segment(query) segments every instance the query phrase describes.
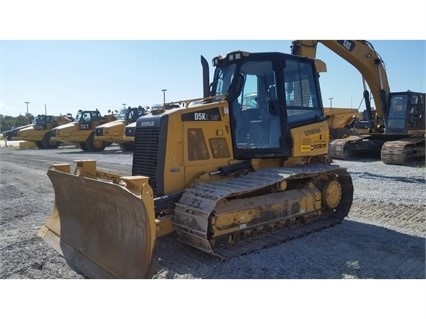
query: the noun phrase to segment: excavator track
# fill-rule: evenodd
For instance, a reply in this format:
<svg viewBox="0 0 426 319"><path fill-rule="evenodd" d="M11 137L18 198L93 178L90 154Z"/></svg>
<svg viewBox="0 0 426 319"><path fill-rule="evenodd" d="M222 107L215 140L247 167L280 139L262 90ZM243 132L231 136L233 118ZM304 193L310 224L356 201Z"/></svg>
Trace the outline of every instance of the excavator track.
<svg viewBox="0 0 426 319"><path fill-rule="evenodd" d="M347 215L352 204L353 192L352 180L346 169L333 165L318 164L305 166L261 169L238 177L211 183L201 183L187 189L175 207L174 224L179 240L201 250L226 259L272 246L334 225L342 221Z"/></svg>
<svg viewBox="0 0 426 319"><path fill-rule="evenodd" d="M394 141L389 141L385 143L382 147L381 152L381 157L382 161L386 164L401 165L406 165L420 163L425 163L425 139L420 137L415 137L413 138L407 138Z"/></svg>
<svg viewBox="0 0 426 319"><path fill-rule="evenodd" d="M362 137L356 135L352 135L345 138L341 138L333 140L330 143L330 156L335 159L341 159L346 160L351 158L353 154L351 144L353 142L358 141L362 139Z"/></svg>

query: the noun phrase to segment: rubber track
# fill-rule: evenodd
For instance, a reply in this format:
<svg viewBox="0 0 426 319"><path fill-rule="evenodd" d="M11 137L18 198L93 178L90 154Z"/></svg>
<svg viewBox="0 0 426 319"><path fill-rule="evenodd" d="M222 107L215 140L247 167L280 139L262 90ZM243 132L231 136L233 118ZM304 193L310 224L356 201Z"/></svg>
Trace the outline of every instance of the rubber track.
<svg viewBox="0 0 426 319"><path fill-rule="evenodd" d="M309 178L331 173L348 176L344 181L343 192L351 192L348 205L352 203L353 186L350 176L345 169L335 165L319 164L317 165L308 165L299 167L262 169L245 175L217 182L199 184L192 188L187 189L181 199L176 205L174 218L175 228L180 240L199 249L224 258L228 258L244 254L277 244L329 227L338 223L346 216L349 210L324 218L301 225L276 232L267 234L256 240L242 241L224 248L217 248L211 247L208 236L209 232L209 220L218 202L223 199L229 197L240 196L275 184L287 179Z"/></svg>

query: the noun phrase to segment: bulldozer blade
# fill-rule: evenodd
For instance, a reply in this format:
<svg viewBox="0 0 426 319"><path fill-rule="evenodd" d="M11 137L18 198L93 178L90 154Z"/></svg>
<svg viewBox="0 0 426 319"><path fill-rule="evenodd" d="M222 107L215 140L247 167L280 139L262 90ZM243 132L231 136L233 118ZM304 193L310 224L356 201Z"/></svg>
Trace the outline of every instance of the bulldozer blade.
<svg viewBox="0 0 426 319"><path fill-rule="evenodd" d="M146 206L143 200L143 196L137 196L125 187L105 181L74 175L50 168L47 174L53 185L55 196L55 202L53 210L49 218L39 231L38 235L47 243L65 257L66 261L79 270L86 276L90 278L146 278L149 270L156 237L155 232L155 220L149 202Z"/></svg>

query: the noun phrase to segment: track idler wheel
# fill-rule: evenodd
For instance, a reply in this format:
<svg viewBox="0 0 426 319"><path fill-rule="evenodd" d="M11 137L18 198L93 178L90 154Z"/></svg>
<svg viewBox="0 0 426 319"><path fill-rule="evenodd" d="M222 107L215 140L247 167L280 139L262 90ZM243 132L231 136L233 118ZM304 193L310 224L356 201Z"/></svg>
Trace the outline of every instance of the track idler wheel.
<svg viewBox="0 0 426 319"><path fill-rule="evenodd" d="M339 182L335 180L331 180L326 182L322 189L321 193L322 197L322 202L326 207L334 209L337 208L341 200L342 196L342 188Z"/></svg>

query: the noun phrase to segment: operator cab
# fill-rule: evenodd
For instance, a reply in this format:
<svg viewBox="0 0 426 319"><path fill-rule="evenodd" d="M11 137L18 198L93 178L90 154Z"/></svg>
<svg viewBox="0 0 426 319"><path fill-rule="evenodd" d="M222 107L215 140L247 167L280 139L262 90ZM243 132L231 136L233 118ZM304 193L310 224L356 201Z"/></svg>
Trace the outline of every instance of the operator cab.
<svg viewBox="0 0 426 319"><path fill-rule="evenodd" d="M139 107L135 108L137 107L131 108L133 107L124 108L121 110L117 117L118 120L122 120L128 123L133 122L135 122L138 118L147 114L146 110L140 106Z"/></svg>
<svg viewBox="0 0 426 319"><path fill-rule="evenodd" d="M79 123L80 127L81 130L85 130L92 129L92 125L93 126L95 121L99 121L102 117L99 111L98 110L94 111L85 111L79 110L76 115L75 120L76 123Z"/></svg>
<svg viewBox="0 0 426 319"><path fill-rule="evenodd" d="M33 124L35 125L35 129L38 130L42 130L47 129L47 125L53 123L54 121L54 117L49 115L36 115L38 116L34 119Z"/></svg>
<svg viewBox="0 0 426 319"><path fill-rule="evenodd" d="M213 64L216 68L210 94L217 97L226 96L230 106L231 127L234 149L234 155L236 159L249 159L255 157L289 157L291 150L290 128L321 121L323 120L322 102L314 60L281 53L250 53L238 51L229 53L225 58L218 57L213 60Z"/></svg>
<svg viewBox="0 0 426 319"><path fill-rule="evenodd" d="M388 133L407 134L409 130L425 130L425 122L424 118L425 108L425 94L408 91L406 92L390 93L389 101L389 109L387 118L387 122L385 126L385 132Z"/></svg>

